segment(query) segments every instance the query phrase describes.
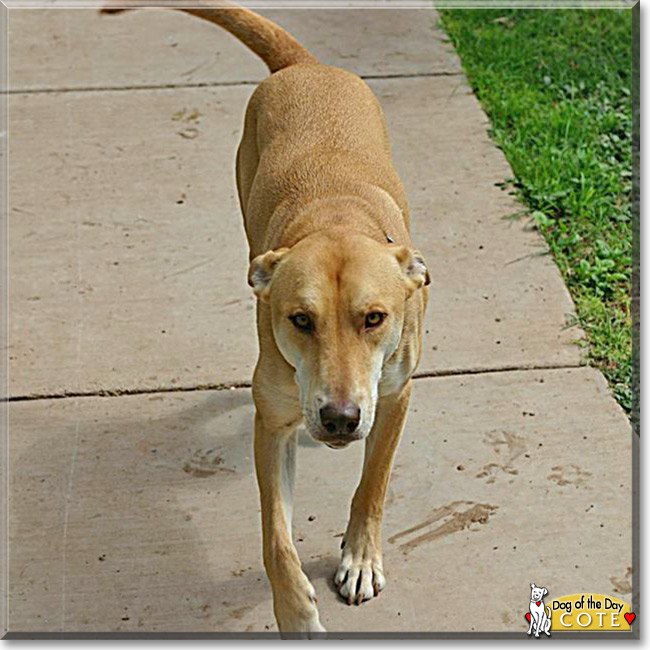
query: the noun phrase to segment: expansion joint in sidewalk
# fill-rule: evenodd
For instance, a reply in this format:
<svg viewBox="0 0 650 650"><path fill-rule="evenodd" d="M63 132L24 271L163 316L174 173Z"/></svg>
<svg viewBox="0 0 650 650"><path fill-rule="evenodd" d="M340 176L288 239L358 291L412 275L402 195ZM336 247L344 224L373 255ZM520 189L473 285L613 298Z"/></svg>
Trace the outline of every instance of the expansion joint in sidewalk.
<svg viewBox="0 0 650 650"><path fill-rule="evenodd" d="M97 92L113 92L136 91L167 90L230 87L258 85L262 80L238 80L236 81L226 81L183 83L147 84L120 86L43 87L39 88L10 89L0 93L8 95L35 94L82 93ZM378 74L360 75L362 79L371 80L411 79L435 77L460 76L463 72L454 72L440 71L442 72L399 74Z"/></svg>
<svg viewBox="0 0 650 650"><path fill-rule="evenodd" d="M100 389L93 391L66 391L61 393L41 394L34 394L19 396L11 396L1 401L14 402L93 397L117 397L135 395L211 391L218 391L251 388L251 382L227 382L225 383L211 383L186 386L170 386L151 388Z"/></svg>
<svg viewBox="0 0 650 650"><path fill-rule="evenodd" d="M588 364L582 363L576 363L572 364L537 364L507 365L491 368L480 367L474 368L437 370L416 372L413 377L415 379L430 378L451 377L469 375L492 374L510 372L561 370L574 369L584 367Z"/></svg>
<svg viewBox="0 0 650 650"><path fill-rule="evenodd" d="M186 386L174 386L151 388L103 389L91 391L67 391L59 393L48 393L13 396L0 400L0 402L17 402L94 397L114 397L150 394L219 391L251 388L251 381L240 381L242 382L211 383ZM430 378L437 378L500 373L509 372L563 370L584 367L584 364L555 365L551 364L545 365L537 365L505 366L493 368L457 369L418 372L412 377L416 380Z"/></svg>

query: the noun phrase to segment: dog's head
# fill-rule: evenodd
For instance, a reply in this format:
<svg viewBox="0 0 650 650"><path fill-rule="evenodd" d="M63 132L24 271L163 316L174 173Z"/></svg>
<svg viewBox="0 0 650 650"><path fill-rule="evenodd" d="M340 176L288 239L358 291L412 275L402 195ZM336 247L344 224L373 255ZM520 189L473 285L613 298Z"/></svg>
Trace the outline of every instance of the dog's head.
<svg viewBox="0 0 650 650"><path fill-rule="evenodd" d="M274 339L282 355L295 370L295 378L299 387L304 419L311 436L333 447L342 447L369 434L373 424L383 366L401 343L406 301L430 281L421 253L401 245L380 242L360 233L334 229L310 235L291 248L271 251L257 257L251 263L249 281L259 299L267 302L270 307Z"/></svg>
<svg viewBox="0 0 650 650"><path fill-rule="evenodd" d="M540 602L548 592L546 588L538 587L533 583L531 583L531 601Z"/></svg>

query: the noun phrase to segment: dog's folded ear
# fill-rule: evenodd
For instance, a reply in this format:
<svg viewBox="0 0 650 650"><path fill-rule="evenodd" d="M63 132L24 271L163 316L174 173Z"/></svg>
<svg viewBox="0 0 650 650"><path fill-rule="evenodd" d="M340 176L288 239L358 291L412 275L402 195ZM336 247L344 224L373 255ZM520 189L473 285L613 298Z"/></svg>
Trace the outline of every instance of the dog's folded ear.
<svg viewBox="0 0 650 650"><path fill-rule="evenodd" d="M409 294L418 289L430 284L431 280L423 255L418 251L402 245L392 245L396 258L402 269L407 281L407 286Z"/></svg>
<svg viewBox="0 0 650 650"><path fill-rule="evenodd" d="M281 248L276 250L272 250L256 257L252 261L249 268L248 277L248 284L252 287L254 292L260 299L267 300L270 289L270 283L274 272L278 264L285 256L289 252L290 248Z"/></svg>
<svg viewBox="0 0 650 650"><path fill-rule="evenodd" d="M530 585L533 590L535 588L535 584L534 583L530 583L532 584Z"/></svg>
<svg viewBox="0 0 650 650"><path fill-rule="evenodd" d="M544 588L543 591L543 595L547 595L548 593L548 592L547 588Z"/></svg>

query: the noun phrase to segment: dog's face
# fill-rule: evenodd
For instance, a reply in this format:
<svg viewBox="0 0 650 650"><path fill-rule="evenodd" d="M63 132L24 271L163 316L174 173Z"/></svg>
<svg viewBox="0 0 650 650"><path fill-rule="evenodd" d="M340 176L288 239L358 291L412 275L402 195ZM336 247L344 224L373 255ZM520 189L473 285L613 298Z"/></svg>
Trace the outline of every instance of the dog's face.
<svg viewBox="0 0 650 650"><path fill-rule="evenodd" d="M544 595L546 595L548 592L546 588L536 587L533 582L531 585L531 601L538 602L542 600Z"/></svg>
<svg viewBox="0 0 650 650"><path fill-rule="evenodd" d="M316 233L302 240L292 248L271 251L254 259L249 274L249 281L259 298L270 303L274 339L281 354L294 369L306 425L312 436L335 449L368 436L373 424L379 384L385 363L396 350L401 340L406 300L430 280L421 254L403 246L380 243L364 235L346 230Z"/></svg>

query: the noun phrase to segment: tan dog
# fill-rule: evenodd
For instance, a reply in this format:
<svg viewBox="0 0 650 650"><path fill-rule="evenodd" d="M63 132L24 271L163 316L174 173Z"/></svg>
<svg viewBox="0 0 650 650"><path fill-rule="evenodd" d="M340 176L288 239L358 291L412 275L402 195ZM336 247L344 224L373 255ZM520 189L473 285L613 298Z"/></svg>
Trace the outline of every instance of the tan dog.
<svg viewBox="0 0 650 650"><path fill-rule="evenodd" d="M413 374L420 357L422 321L426 306L429 277L422 255L413 249L409 234L409 211L403 188L392 164L386 126L379 103L364 81L347 71L321 64L283 29L248 10L193 0L185 11L218 24L234 34L265 61L273 74L259 85L249 102L237 162L238 191L250 249L249 282L258 297L257 316L260 353L252 384L255 407L255 461L261 499L264 561L273 592L275 614L281 633L322 633L314 590L303 570L290 533L297 426L303 421L312 437L336 449L356 440L366 439L364 470L351 505L340 565L335 577L340 594L350 605L374 598L385 586L381 547L381 529L384 500L394 455L405 422ZM123 1L114 4L132 8L138 3Z"/></svg>

